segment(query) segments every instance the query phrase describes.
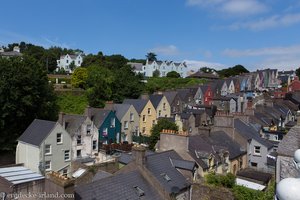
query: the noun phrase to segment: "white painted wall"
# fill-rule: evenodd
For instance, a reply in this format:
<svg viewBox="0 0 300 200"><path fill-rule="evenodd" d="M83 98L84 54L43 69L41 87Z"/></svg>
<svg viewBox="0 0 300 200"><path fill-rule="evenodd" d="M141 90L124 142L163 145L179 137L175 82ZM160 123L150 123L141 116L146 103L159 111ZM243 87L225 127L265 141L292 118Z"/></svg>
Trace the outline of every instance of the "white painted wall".
<svg viewBox="0 0 300 200"><path fill-rule="evenodd" d="M24 143L20 141L19 141L17 145L16 152L16 164L19 164L24 163L24 167L28 168L33 171L37 173L40 173L39 168L40 154L39 147Z"/></svg>

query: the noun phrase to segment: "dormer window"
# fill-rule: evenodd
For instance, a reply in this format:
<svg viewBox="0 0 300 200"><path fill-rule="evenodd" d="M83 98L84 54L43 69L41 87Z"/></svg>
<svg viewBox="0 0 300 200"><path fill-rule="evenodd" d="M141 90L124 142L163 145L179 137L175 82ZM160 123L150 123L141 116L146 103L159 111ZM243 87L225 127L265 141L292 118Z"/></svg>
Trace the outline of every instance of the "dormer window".
<svg viewBox="0 0 300 200"><path fill-rule="evenodd" d="M171 179L166 173L162 173L161 175L167 182L171 181Z"/></svg>

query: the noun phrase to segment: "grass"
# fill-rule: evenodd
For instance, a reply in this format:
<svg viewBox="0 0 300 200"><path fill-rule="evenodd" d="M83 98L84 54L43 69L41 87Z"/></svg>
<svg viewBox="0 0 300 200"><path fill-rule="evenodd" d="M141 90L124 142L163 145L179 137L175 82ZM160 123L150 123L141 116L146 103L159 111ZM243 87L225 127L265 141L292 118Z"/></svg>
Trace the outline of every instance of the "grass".
<svg viewBox="0 0 300 200"><path fill-rule="evenodd" d="M60 112L62 112L70 114L83 114L86 107L87 107L88 103L88 102L87 98L85 94L79 94L65 93L63 94L58 94L58 103L60 110Z"/></svg>

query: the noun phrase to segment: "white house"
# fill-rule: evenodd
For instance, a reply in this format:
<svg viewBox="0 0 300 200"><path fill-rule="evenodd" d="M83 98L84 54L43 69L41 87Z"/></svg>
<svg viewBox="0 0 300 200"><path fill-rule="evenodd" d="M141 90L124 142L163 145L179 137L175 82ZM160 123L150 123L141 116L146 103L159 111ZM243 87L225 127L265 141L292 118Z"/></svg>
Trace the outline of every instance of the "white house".
<svg viewBox="0 0 300 200"><path fill-rule="evenodd" d="M23 133L18 140L16 151L16 164L24 163L24 167L26 167L33 171L44 175L46 173L53 171L58 172L64 175L70 175L71 165L71 158L72 152L71 145L72 141L70 136L64 128L57 122L35 119Z"/></svg>
<svg viewBox="0 0 300 200"><path fill-rule="evenodd" d="M67 55L62 55L58 61L57 59L57 72L59 69L63 69L67 72L72 73L74 69L71 69L70 66L73 61L76 69L76 67L80 67L83 61L83 58L81 54L76 55L66 54Z"/></svg>
<svg viewBox="0 0 300 200"><path fill-rule="evenodd" d="M185 78L187 75L187 66L185 62L177 63L178 62L168 61L151 61L147 60L145 65L141 68L143 69L138 71L143 74L147 77L151 77L153 76L153 72L157 70L160 72L160 77L164 77L166 76L168 72L175 71L180 74L181 77Z"/></svg>

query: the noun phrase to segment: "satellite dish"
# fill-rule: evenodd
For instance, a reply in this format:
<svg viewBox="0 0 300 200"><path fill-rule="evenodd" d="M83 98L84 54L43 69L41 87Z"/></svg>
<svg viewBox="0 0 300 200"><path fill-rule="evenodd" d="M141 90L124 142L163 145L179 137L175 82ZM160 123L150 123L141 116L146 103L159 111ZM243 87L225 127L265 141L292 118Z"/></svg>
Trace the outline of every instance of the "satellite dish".
<svg viewBox="0 0 300 200"><path fill-rule="evenodd" d="M276 196L278 200L299 200L300 198L299 187L300 189L300 179L292 178L287 178L282 180L277 184L276 191Z"/></svg>

